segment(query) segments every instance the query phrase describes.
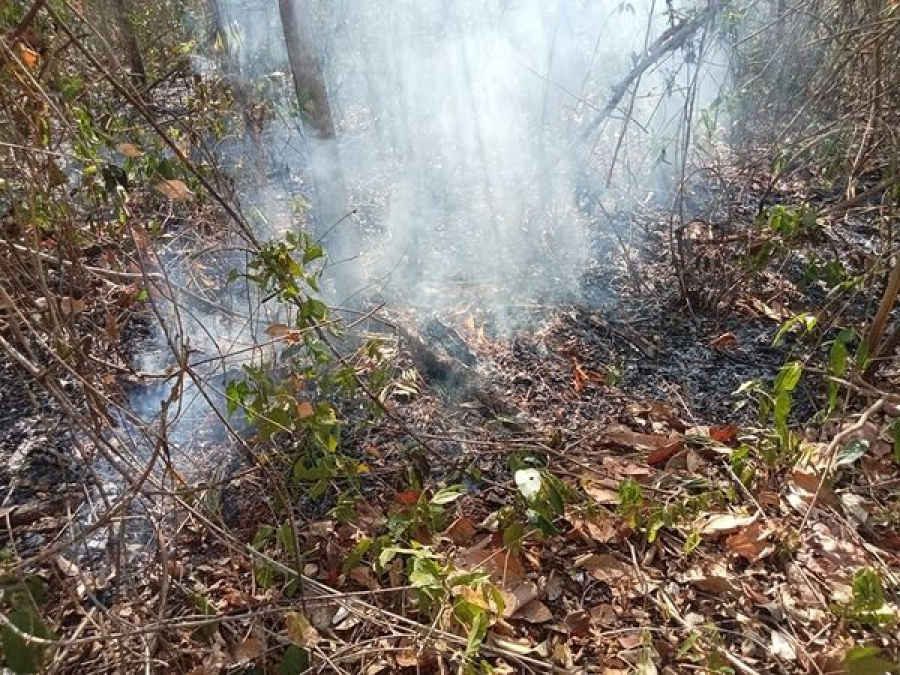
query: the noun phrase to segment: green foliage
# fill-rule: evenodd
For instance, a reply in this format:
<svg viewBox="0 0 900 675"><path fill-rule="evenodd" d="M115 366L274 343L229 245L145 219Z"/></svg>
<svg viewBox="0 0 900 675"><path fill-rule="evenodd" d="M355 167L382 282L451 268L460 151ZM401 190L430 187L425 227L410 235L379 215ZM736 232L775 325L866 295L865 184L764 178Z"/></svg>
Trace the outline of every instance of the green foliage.
<svg viewBox="0 0 900 675"><path fill-rule="evenodd" d="M13 579L0 579L0 607L16 630L9 626L3 626L0 630L0 656L7 669L18 675L42 672L42 665L47 661L48 651L44 646L31 641L25 636L30 636L46 640L54 637L42 619L40 609L44 592L44 583L38 577L29 577L23 582Z"/></svg>
<svg viewBox="0 0 900 675"><path fill-rule="evenodd" d="M817 215L816 211L806 206L792 209L782 205L777 205L769 209L765 217L765 225L776 235L788 244L796 243L806 237L818 232Z"/></svg>
<svg viewBox="0 0 900 675"><path fill-rule="evenodd" d="M626 520L631 528L635 529L640 526L643 512L644 500L643 490L639 484L632 478L628 478L621 482L618 489L619 499L618 511Z"/></svg>
<svg viewBox="0 0 900 675"><path fill-rule="evenodd" d="M848 650L842 662L847 675L883 675L900 672L900 664L881 658L882 649L875 647L859 647Z"/></svg>
<svg viewBox="0 0 900 675"><path fill-rule="evenodd" d="M829 354L829 374L834 377L843 378L846 374L848 367L848 346L856 337L855 332L849 329L843 329L832 343ZM828 386L828 402L827 413L829 414L836 409L838 400L839 386L837 382L829 379Z"/></svg>
<svg viewBox="0 0 900 675"><path fill-rule="evenodd" d="M503 601L498 589L489 582L489 575L484 572L467 572L458 570L447 558L430 547L413 542L411 548L389 547L382 550L378 557L377 567L384 571L396 556L404 556L406 560L406 574L410 584L416 591L420 610L435 616L451 606L451 615L467 631L467 642L466 655L470 657L477 653L487 633L491 611L503 613ZM463 588L471 590L474 595L461 592Z"/></svg>
<svg viewBox="0 0 900 675"><path fill-rule="evenodd" d="M852 598L850 602L840 605L834 605L832 608L835 613L855 623L863 625L892 625L897 623L897 616L895 611L885 604L886 597L882 578L878 572L870 568L863 568L856 572L852 580Z"/></svg>
<svg viewBox="0 0 900 675"><path fill-rule="evenodd" d="M735 393L744 395L755 401L758 407L760 424L765 426L771 423L774 427L773 433L769 433L759 446L766 464L774 466L781 461L789 461L796 453L799 447L799 440L792 431L790 425L790 416L793 404L793 394L800 381L803 371L802 364L798 361L792 361L785 364L778 373L770 390L758 380L753 380L743 383Z"/></svg>
<svg viewBox="0 0 900 675"><path fill-rule="evenodd" d="M766 266L772 259L788 252L791 248L808 239L817 236L820 232L817 212L805 205L797 208L791 208L779 204L768 209L760 218L757 224L765 238L757 250L745 260L746 264L753 270L759 270Z"/></svg>
<svg viewBox="0 0 900 675"><path fill-rule="evenodd" d="M525 516L528 522L545 535L555 535L558 531L554 524L555 520L565 513L565 504L572 499L571 489L564 483L548 472L532 468L516 470L514 477L516 485L526 505Z"/></svg>
<svg viewBox="0 0 900 675"><path fill-rule="evenodd" d="M701 513L717 505L728 504L729 498L719 490L710 490L703 484L698 484L701 488L699 492L678 500L665 503L647 499L640 485L633 479L629 478L619 484L619 499L618 512L623 516L630 527L643 533L648 543L654 543L662 530L676 527L692 521ZM690 553L699 545L700 539L698 533L690 532L687 537L683 549L685 553Z"/></svg>

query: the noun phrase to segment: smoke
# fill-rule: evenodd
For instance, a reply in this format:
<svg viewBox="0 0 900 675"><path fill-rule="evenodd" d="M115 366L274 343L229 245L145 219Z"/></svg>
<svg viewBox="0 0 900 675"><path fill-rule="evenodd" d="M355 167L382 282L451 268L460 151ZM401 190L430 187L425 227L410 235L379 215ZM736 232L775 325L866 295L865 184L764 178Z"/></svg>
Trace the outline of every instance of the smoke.
<svg viewBox="0 0 900 675"><path fill-rule="evenodd" d="M330 228L343 209L355 208L357 212L332 230L326 242L336 262L331 273L339 280L337 300L360 289L436 309L456 301L458 288L477 288L487 303L577 292L580 272L590 260L592 243L612 210L624 211L650 194L666 195L680 164L685 101L697 70L684 59L693 44L644 76L633 100L627 95L621 106L629 114L626 133L620 137L625 118L617 112L590 137L582 133L654 38L670 27L670 5L662 2L453 0L346 0L319 3L295 0L317 43L311 47L321 61L337 129L336 140L307 137L290 123L273 126L271 141L292 171L306 177L306 186L329 186L307 196L320 214L320 232ZM252 79L286 63L276 7L254 12L246 0L223 0L242 73ZM694 114L709 101L707 72Z"/></svg>
<svg viewBox="0 0 900 675"><path fill-rule="evenodd" d="M285 114L270 122L264 138L270 166L279 167L282 180L248 180L242 185L246 210L256 209L261 238L282 236L293 224L292 205L312 204L309 222L330 250L328 299L338 305L377 299L430 312L467 306L493 312L498 331L518 323L516 307L537 301L578 298L582 275L596 253L598 239L637 204L654 196L669 201L683 162L686 100L694 90L693 118L719 93L724 68L692 65L700 45L693 41L643 74L639 85L601 125L594 125L611 92L671 24L670 3L563 0L390 0L293 1L303 4L299 16L312 23L313 51L321 63L336 127L335 139L319 138ZM222 311L195 300L201 292L188 254L161 261L178 286L194 286L194 293L155 301L176 344L187 339L198 373L211 384L204 392L187 381L169 429L169 439L188 448L197 442L197 428L219 429L215 418L227 380L251 355L264 360L273 354L252 348L271 322L289 321L271 301L246 314L253 289L243 287L228 298ZM269 0L218 0L228 28L229 57L220 63L246 92L286 92L292 87L277 5ZM131 396L134 409L146 420L154 420L173 383L166 381ZM172 364L166 348L144 352L139 369L160 372ZM219 147L229 164L260 150L250 143ZM198 68L208 73L213 63L198 61ZM178 469L192 465L185 456Z"/></svg>

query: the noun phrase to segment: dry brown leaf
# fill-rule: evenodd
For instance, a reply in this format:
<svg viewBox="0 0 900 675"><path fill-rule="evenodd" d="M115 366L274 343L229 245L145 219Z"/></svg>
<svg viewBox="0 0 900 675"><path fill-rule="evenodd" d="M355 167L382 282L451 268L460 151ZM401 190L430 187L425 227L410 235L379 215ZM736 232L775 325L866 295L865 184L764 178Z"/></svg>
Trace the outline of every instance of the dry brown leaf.
<svg viewBox="0 0 900 675"><path fill-rule="evenodd" d="M302 420L311 417L315 414L314 408L311 402L307 401L298 401L296 406L298 419Z"/></svg>
<svg viewBox="0 0 900 675"><path fill-rule="evenodd" d="M593 517L595 518L589 518L584 521L584 530L589 537L596 543L604 544L616 539L618 535L618 523L610 518Z"/></svg>
<svg viewBox="0 0 900 675"><path fill-rule="evenodd" d="M470 544L477 534L476 526L472 518L468 516L462 516L453 521L443 532L454 544L461 545L465 545Z"/></svg>
<svg viewBox="0 0 900 675"><path fill-rule="evenodd" d="M320 635L304 614L296 611L290 611L285 614L285 622L287 634L290 640L296 645L302 647L311 647L316 645L320 640Z"/></svg>
<svg viewBox="0 0 900 675"><path fill-rule="evenodd" d="M586 482L582 486L586 494L600 504L614 505L620 503L620 496L617 490L600 486L595 484Z"/></svg>
<svg viewBox="0 0 900 675"><path fill-rule="evenodd" d="M738 344L738 340L735 334L731 332L727 332L709 341L709 347L718 351L724 351L736 347Z"/></svg>
<svg viewBox="0 0 900 675"><path fill-rule="evenodd" d="M283 337L293 330L290 326L280 323L273 323L266 328L265 333L268 336L272 338L278 338Z"/></svg>
<svg viewBox="0 0 900 675"><path fill-rule="evenodd" d="M679 435L675 434L668 436L638 433L621 425L612 425L605 433L606 439L614 444L626 447L630 449L647 450L653 451L677 441L683 440Z"/></svg>
<svg viewBox="0 0 900 675"><path fill-rule="evenodd" d="M19 45L20 57L23 64L31 71L36 71L40 66L40 56L38 52L20 43Z"/></svg>
<svg viewBox="0 0 900 675"><path fill-rule="evenodd" d="M578 637L585 637L590 633L591 625L591 616L587 611L581 610L569 613L564 620L564 624L570 633Z"/></svg>
<svg viewBox="0 0 900 675"><path fill-rule="evenodd" d="M487 572L493 582L510 587L516 584L525 577L526 573L518 554L512 551L487 547L483 548L474 547L463 554L464 562L461 568Z"/></svg>
<svg viewBox="0 0 900 675"><path fill-rule="evenodd" d="M774 530L761 522L754 522L742 530L727 537L725 543L725 547L728 552L739 556L751 562L756 562L775 552L775 544L770 540Z"/></svg>
<svg viewBox="0 0 900 675"><path fill-rule="evenodd" d="M234 656L234 660L231 666L239 666L248 664L262 656L265 652L265 645L264 641L259 635L251 634L238 645L235 649Z"/></svg>
<svg viewBox="0 0 900 675"><path fill-rule="evenodd" d="M155 185L155 189L162 194L173 201L183 201L192 197L193 193L183 181L175 179L167 179L159 182Z"/></svg>
<svg viewBox="0 0 900 675"><path fill-rule="evenodd" d="M139 150L134 144L128 143L119 143L116 147L120 154L128 158L137 158L143 156L144 153Z"/></svg>
<svg viewBox="0 0 900 675"><path fill-rule="evenodd" d="M683 439L675 439L670 442L660 446L649 454L646 462L652 466L662 465L677 453L681 451L684 447Z"/></svg>
<svg viewBox="0 0 900 675"><path fill-rule="evenodd" d="M553 616L552 612L545 604L535 599L530 601L516 611L512 618L521 619L529 623L536 624L545 623L552 620Z"/></svg>
<svg viewBox="0 0 900 675"><path fill-rule="evenodd" d="M756 522L757 515L726 513L710 514L700 518L697 525L697 531L705 537L716 538L732 533L747 527Z"/></svg>
<svg viewBox="0 0 900 675"><path fill-rule="evenodd" d="M821 475L814 472L802 471L798 469L792 472L791 477L791 486L794 490L794 494L798 496L803 504L807 505L811 502L814 495L818 492L818 503L838 509L841 509L841 502L831 488L827 479L819 488L821 481Z"/></svg>
<svg viewBox="0 0 900 675"><path fill-rule="evenodd" d="M595 578L601 581L610 581L622 578L631 574L631 568L626 564L613 556L605 554L590 554L581 556L575 560L574 565L577 568L583 568Z"/></svg>
<svg viewBox="0 0 900 675"><path fill-rule="evenodd" d="M360 565L353 568L349 573L349 578L359 585L370 590L377 590L381 587L377 578L370 566Z"/></svg>
<svg viewBox="0 0 900 675"><path fill-rule="evenodd" d="M714 440L720 443L725 444L730 443L736 439L738 431L737 425L731 424L725 425L715 425L710 427L709 435Z"/></svg>
<svg viewBox="0 0 900 675"><path fill-rule="evenodd" d="M510 618L517 614L518 611L533 600L537 598L538 592L537 587L533 582L525 581L518 584L510 590L499 589L504 601L503 617Z"/></svg>

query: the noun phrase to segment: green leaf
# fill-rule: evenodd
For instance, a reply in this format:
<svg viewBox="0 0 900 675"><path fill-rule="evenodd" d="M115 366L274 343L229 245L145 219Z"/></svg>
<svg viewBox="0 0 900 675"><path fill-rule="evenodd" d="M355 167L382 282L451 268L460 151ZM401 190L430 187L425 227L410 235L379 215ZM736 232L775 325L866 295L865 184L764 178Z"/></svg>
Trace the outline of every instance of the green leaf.
<svg viewBox="0 0 900 675"><path fill-rule="evenodd" d="M838 454L835 464L837 466L844 466L851 465L867 453L870 445L869 441L864 439L855 439L842 448Z"/></svg>
<svg viewBox="0 0 900 675"><path fill-rule="evenodd" d="M431 505L443 505L451 503L457 500L464 494L462 486L454 485L443 488L435 493L430 500Z"/></svg>
<svg viewBox="0 0 900 675"><path fill-rule="evenodd" d="M4 626L0 634L6 666L18 675L37 673L38 669L39 655L36 649L29 644L8 626Z"/></svg>
<svg viewBox="0 0 900 675"><path fill-rule="evenodd" d="M781 392L776 396L774 411L774 419L777 426L782 427L786 425L792 405L792 395L788 392Z"/></svg>
<svg viewBox="0 0 900 675"><path fill-rule="evenodd" d="M846 671L847 675L882 675L900 670L900 665L888 661L880 657L881 649L874 647L862 647L858 648L850 649L845 656L843 664Z"/></svg>
<svg viewBox="0 0 900 675"><path fill-rule="evenodd" d="M776 334L773 340L773 345L778 345L786 334L799 326L807 333L811 332L816 326L818 321L817 317L807 313L802 313L790 318L784 322Z"/></svg>
<svg viewBox="0 0 900 675"><path fill-rule="evenodd" d="M793 361L784 365L779 372L775 380L774 387L774 393L778 394L783 393L789 393L793 392L799 382L802 372L802 364L798 361Z"/></svg>
<svg viewBox="0 0 900 675"><path fill-rule="evenodd" d="M0 640L7 667L18 675L34 673L39 672L43 656L43 647L29 643L9 626L4 626L0 632ZM20 606L12 610L8 616L10 623L24 633L42 638L49 638L50 634L39 617L34 614L29 606Z"/></svg>
<svg viewBox="0 0 900 675"><path fill-rule="evenodd" d="M278 671L279 675L300 675L308 670L310 663L309 655L307 650L291 644L286 650L278 666Z"/></svg>
<svg viewBox="0 0 900 675"><path fill-rule="evenodd" d="M313 243L307 246L302 259L304 265L321 258L324 256L324 250L321 245Z"/></svg>
<svg viewBox="0 0 900 675"><path fill-rule="evenodd" d="M896 419L889 428L889 432L893 442L893 455L897 463L900 463L900 419Z"/></svg>
<svg viewBox="0 0 900 675"><path fill-rule="evenodd" d="M885 599L883 585L880 575L876 571L869 568L863 568L854 575L852 586L854 609L860 612L873 612L881 609L884 604Z"/></svg>

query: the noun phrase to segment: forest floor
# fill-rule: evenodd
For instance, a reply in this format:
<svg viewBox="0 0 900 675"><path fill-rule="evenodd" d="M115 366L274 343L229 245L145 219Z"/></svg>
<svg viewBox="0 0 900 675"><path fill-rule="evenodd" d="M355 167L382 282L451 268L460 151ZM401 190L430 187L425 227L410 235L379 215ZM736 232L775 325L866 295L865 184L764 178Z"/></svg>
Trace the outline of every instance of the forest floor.
<svg viewBox="0 0 900 675"><path fill-rule="evenodd" d="M447 672L453 663L501 672L740 672L876 673L897 656L897 571L900 567L900 468L893 434L900 409L860 389L842 393L847 407L809 423L825 406L826 383L806 375L793 392L791 418L803 445L795 451L771 451L772 421L760 416L758 403L786 363L801 353L810 372L829 366L797 329L775 340L785 320L820 305L826 284L805 275L810 259L837 259L849 276L855 263L826 229L748 276L744 256L760 243L750 215L726 232L700 220L685 230L690 307L677 298L679 286L651 233L662 214L646 213L629 224L650 233L642 247L623 254L616 237L598 242L596 261L585 271L583 296L556 303L524 303L521 324L500 333L493 316L461 293L458 306L428 318L401 311L376 317L370 324L393 349L393 385L384 401L388 417L348 427L342 449L367 466L354 499L341 501L350 489L338 484L329 498L302 500L293 509L304 568L303 591L241 553L235 542L249 544L289 566L289 551L259 535L278 526L265 470L235 462L214 481L197 471L212 517L234 536L226 546L189 514L172 513L165 532L141 532L127 540L124 568L100 563L110 540L50 556L37 566L53 604L49 613L62 636L95 624L131 636L116 647L120 660L141 630L160 632L154 662L183 673L250 672L305 672L286 662L284 645L304 645L303 659L333 672ZM76 439L51 401L3 362L0 408L4 541L21 555L48 550L90 499L84 470L70 460ZM460 363L479 383L464 396L425 367L403 335L413 333L444 362ZM69 645L53 662L58 672L100 672L111 657L102 640ZM400 560L427 562L448 587L444 610L426 605ZM215 419L181 450L202 465L220 463L229 453L216 445ZM461 600L483 602L491 617L467 655L467 630L453 612ZM503 600L479 600L451 579L469 573L485 573ZM871 299L850 292L835 323L863 315ZM382 557L386 543L403 548L396 557ZM891 388L889 363L881 387Z"/></svg>

